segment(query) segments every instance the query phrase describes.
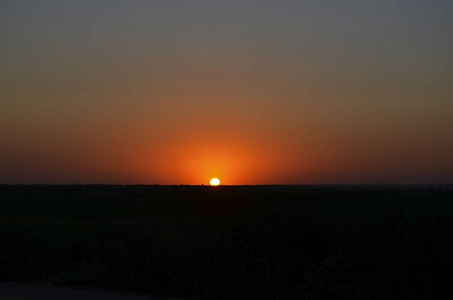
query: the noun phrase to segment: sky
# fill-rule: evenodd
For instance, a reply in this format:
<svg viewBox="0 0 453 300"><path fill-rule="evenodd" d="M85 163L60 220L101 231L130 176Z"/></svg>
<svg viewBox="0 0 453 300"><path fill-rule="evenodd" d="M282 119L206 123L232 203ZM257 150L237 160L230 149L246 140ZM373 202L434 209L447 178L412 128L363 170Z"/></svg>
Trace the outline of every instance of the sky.
<svg viewBox="0 0 453 300"><path fill-rule="evenodd" d="M0 183L92 184L208 184L212 177L218 177L222 184L258 184L453 183L453 2L449 0L313 1L225 1L155 0L151 1L83 0L27 1L0 1Z"/></svg>

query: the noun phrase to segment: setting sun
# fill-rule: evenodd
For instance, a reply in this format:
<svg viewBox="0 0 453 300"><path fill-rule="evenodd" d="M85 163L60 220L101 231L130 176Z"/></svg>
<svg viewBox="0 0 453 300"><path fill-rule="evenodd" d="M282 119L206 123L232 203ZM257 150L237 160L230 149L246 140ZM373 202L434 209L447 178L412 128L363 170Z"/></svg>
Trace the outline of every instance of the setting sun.
<svg viewBox="0 0 453 300"><path fill-rule="evenodd" d="M218 186L220 184L220 180L216 178L212 178L210 181L210 185L213 186Z"/></svg>

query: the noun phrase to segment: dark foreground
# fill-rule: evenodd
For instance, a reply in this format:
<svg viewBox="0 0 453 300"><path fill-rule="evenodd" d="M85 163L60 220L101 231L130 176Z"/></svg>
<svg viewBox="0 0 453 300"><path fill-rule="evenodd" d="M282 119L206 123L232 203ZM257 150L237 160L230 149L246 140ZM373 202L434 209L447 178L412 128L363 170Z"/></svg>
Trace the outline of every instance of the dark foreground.
<svg viewBox="0 0 453 300"><path fill-rule="evenodd" d="M56 286L80 286L200 299L418 299L441 298L446 294L453 294L453 190L448 186L379 187L351 186L300 187L296 186L217 187L189 186L4 186L0 187L0 282L52 283Z"/></svg>
<svg viewBox="0 0 453 300"><path fill-rule="evenodd" d="M150 300L149 296L118 292L110 292L101 290L85 288L51 287L45 285L8 283L0 284L0 299L5 300ZM151 298L154 300L184 300L180 298L161 298L163 299Z"/></svg>

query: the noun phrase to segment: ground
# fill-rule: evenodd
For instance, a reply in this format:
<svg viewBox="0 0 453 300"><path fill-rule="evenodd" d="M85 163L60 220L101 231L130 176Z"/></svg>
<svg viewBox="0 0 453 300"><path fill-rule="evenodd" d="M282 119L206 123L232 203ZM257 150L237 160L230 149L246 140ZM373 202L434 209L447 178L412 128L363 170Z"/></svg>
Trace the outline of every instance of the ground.
<svg viewBox="0 0 453 300"><path fill-rule="evenodd" d="M69 300L96 300L100 299L105 300L147 300L151 299L158 300L182 300L182 298L155 298L149 295L141 295L128 293L112 292L97 289L58 287L49 287L46 285L38 285L11 283L0 284L0 299L3 300Z"/></svg>

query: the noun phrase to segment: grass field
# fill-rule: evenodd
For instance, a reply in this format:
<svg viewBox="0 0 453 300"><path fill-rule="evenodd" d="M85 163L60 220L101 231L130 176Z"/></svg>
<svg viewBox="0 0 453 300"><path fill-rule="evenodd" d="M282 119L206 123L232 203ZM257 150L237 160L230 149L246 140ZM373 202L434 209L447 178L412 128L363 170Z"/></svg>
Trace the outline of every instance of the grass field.
<svg viewBox="0 0 453 300"><path fill-rule="evenodd" d="M51 186L1 185L0 190L0 281L35 282L52 282L56 285L83 286L203 299L418 299L441 298L446 293L453 295L453 190L448 186L232 186L117 186L95 185Z"/></svg>

